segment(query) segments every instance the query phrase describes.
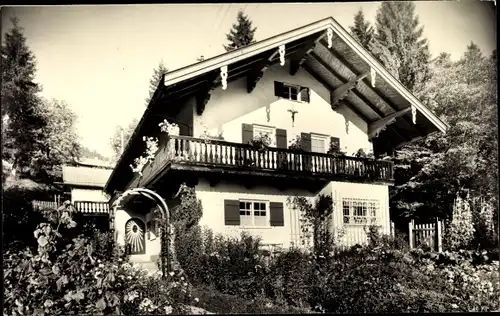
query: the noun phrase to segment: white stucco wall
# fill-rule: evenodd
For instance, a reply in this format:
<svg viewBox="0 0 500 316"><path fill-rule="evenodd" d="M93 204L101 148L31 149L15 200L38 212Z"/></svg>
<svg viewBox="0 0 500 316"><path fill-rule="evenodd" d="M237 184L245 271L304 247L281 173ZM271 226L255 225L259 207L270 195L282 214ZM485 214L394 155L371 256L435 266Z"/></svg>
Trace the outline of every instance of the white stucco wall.
<svg viewBox="0 0 500 316"><path fill-rule="evenodd" d="M367 199L371 199L379 201L379 208L376 215L378 219L378 223L381 227L381 232L385 234L390 234L389 194L389 189L388 185L367 184L360 183L338 182L332 182L323 189L322 193L330 195L335 203L335 207L332 225L335 231L345 227L345 235L341 238L341 242L345 245L351 246L357 243L363 242L366 238L365 227L358 225L345 225L343 222L343 205L342 198Z"/></svg>
<svg viewBox="0 0 500 316"><path fill-rule="evenodd" d="M283 247L289 247L293 237L292 234L298 234L296 218L298 218L296 211L290 209L287 203L287 197L296 194L303 196L314 196L309 192L300 190L294 191L290 190L282 191L272 187L261 185L251 189L247 189L242 185L223 181L213 188L205 180L201 180L196 187L196 191L197 197L202 201L203 215L200 221L200 225L209 227L214 233L237 237L244 231L256 236L261 236L263 244L282 244ZM225 225L224 218L224 200L230 200L249 199L283 203L284 213L284 226L278 226L263 228L249 228L249 227Z"/></svg>
<svg viewBox="0 0 500 316"><path fill-rule="evenodd" d="M316 195L307 191L294 191L290 190L282 191L268 186L260 185L251 189L246 189L243 185L227 182L222 182L213 188L205 181L201 180L196 187L197 197L202 201L203 213L200 225L209 227L216 233L237 237L243 230L262 238L262 243L273 244L281 244L285 247L289 247L291 242L300 243L300 234L299 213L287 204L287 198L294 195L305 196L312 200L320 194L330 195L335 203L335 207L332 224L333 228L341 228L343 224L342 198L352 198L375 199L380 201L380 208L377 215L380 219L380 223L384 233L389 233L388 186L340 182L331 182ZM224 225L224 203L225 199L230 200L248 199L253 200L263 200L273 202L282 202L284 207L284 227L252 228L238 226ZM366 235L362 226L346 226L347 231L340 241L347 246L366 241Z"/></svg>
<svg viewBox="0 0 500 316"><path fill-rule="evenodd" d="M109 197L103 190L97 189L72 188L71 191L71 200L72 202L79 201L86 201L103 202L107 202L109 201Z"/></svg>
<svg viewBox="0 0 500 316"><path fill-rule="evenodd" d="M230 83L225 91L220 87L214 90L203 114L199 116L194 112L194 125L193 132L195 137L202 135L206 127L210 133L216 133L222 129L225 141L241 143L242 139L242 123L267 125L287 130L287 140L289 141L302 132L324 134L340 138L341 149L346 151L349 156L361 148L367 152L372 150L372 144L368 140L366 123L349 109L342 104L337 110L332 110L330 104L330 92L304 70L300 69L294 77L289 74L289 66L287 62L284 66L276 65L269 68L250 94L246 92L246 81L245 77ZM311 92L310 103L303 103L280 99L274 95L274 80L309 87ZM291 114L287 109L293 109L297 111L294 127L292 125ZM270 106L270 120L267 121L266 106ZM346 118L349 122L349 127L346 132ZM188 102L185 106L194 106L192 102Z"/></svg>

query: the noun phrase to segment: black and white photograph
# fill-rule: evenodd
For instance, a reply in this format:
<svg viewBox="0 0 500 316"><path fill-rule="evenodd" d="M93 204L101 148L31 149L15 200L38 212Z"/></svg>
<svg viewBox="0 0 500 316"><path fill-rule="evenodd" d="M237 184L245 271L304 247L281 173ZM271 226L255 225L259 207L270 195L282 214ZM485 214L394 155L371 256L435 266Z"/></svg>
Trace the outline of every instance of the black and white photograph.
<svg viewBox="0 0 500 316"><path fill-rule="evenodd" d="M1 69L3 314L8 316L93 315L314 314L500 312L498 138L496 1L419 1L96 4L90 5L13 5L1 7Z"/></svg>

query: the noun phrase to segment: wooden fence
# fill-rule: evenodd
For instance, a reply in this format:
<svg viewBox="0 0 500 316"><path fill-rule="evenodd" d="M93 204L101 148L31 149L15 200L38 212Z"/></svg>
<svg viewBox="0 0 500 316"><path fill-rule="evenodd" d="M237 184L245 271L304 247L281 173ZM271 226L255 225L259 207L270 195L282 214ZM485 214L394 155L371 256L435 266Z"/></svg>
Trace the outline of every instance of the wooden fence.
<svg viewBox="0 0 500 316"><path fill-rule="evenodd" d="M435 251L442 252L442 241L443 223L440 219L432 223L425 223L415 224L415 220L411 220L409 224L409 243L410 249L418 248L424 245L428 246Z"/></svg>

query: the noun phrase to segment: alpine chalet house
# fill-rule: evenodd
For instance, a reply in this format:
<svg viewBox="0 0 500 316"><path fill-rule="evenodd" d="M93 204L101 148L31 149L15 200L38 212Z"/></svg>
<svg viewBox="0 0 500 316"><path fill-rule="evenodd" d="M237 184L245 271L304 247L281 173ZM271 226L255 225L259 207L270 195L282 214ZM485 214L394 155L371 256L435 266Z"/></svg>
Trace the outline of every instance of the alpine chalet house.
<svg viewBox="0 0 500 316"><path fill-rule="evenodd" d="M287 198L297 195L314 198L321 194L331 195L336 204L331 228L346 230L341 240L347 245L366 242L365 227L371 224L380 225L386 234L390 229L388 189L393 183L393 164L388 161L353 156L360 149L381 158L403 144L436 131L444 132L447 126L440 120L400 83L331 17L168 73L162 80L105 187L113 202L121 192L137 187L150 188L164 197L171 208L175 205L173 198L182 182L194 187L203 207L203 216L199 225L207 225L216 233L236 236L245 231L262 237L263 243L287 247L300 244L299 213L287 204ZM112 222L119 244L130 244L133 262L150 262L159 256L160 242L150 224L154 205L142 196L132 195L123 200ZM144 137L159 137L159 148L153 162L146 164L141 175L133 172L131 166L135 158L145 154ZM179 135L173 135L167 140L158 125L165 120L179 125ZM257 141L267 135L271 141L267 148Z"/></svg>

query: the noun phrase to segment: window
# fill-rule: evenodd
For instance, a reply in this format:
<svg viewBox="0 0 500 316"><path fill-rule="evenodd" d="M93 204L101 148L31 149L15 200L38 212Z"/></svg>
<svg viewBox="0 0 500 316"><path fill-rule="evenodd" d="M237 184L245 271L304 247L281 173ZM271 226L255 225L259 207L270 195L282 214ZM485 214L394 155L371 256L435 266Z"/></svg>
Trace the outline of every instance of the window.
<svg viewBox="0 0 500 316"><path fill-rule="evenodd" d="M297 101L299 96L299 88L295 86L286 85L286 83L284 86L283 97L287 99Z"/></svg>
<svg viewBox="0 0 500 316"><path fill-rule="evenodd" d="M310 95L309 88L291 84L275 81L275 95L282 98L294 101L310 102Z"/></svg>
<svg viewBox="0 0 500 316"><path fill-rule="evenodd" d="M240 201L240 226L269 226L268 213L268 203L264 201Z"/></svg>
<svg viewBox="0 0 500 316"><path fill-rule="evenodd" d="M266 135L270 138L271 142L270 146L275 147L276 139L276 137L275 128L266 126L258 125L253 125L253 137L261 137L265 135Z"/></svg>
<svg viewBox="0 0 500 316"><path fill-rule="evenodd" d="M327 136L311 134L311 152L326 153L327 151L328 138Z"/></svg>
<svg viewBox="0 0 500 316"><path fill-rule="evenodd" d="M343 202L343 220L344 224L361 225L366 225L377 224L377 214L379 211L380 206L378 200L367 199L344 198L342 202Z"/></svg>

